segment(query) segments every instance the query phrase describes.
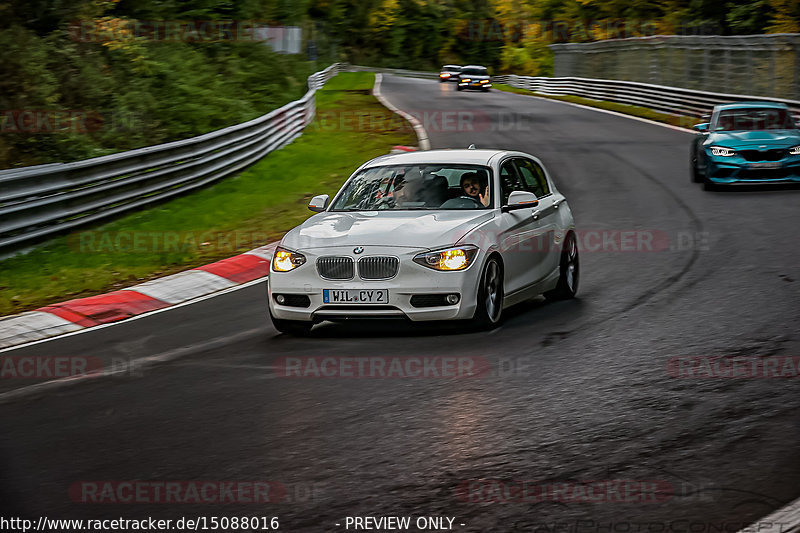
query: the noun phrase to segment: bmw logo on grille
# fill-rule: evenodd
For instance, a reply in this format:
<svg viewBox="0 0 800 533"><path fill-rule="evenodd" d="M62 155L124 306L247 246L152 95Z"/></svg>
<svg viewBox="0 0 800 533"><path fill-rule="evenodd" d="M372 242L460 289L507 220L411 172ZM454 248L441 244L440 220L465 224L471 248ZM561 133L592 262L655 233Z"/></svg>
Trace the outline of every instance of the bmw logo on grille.
<svg viewBox="0 0 800 533"><path fill-rule="evenodd" d="M354 248L353 252L356 254L360 254L363 253L364 249L364 248L359 246L359 247Z"/></svg>

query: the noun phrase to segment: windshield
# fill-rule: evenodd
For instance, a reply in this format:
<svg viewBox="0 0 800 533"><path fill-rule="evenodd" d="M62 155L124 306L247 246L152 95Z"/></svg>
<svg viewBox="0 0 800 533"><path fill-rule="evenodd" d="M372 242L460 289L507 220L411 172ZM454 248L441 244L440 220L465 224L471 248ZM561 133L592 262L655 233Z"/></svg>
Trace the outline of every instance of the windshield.
<svg viewBox="0 0 800 533"><path fill-rule="evenodd" d="M794 128L793 118L786 108L739 108L733 109L720 110L718 117L712 131L750 131L784 129L790 129Z"/></svg>
<svg viewBox="0 0 800 533"><path fill-rule="evenodd" d="M461 72L464 74L475 75L480 76L484 76L488 75L487 70L484 68L466 68Z"/></svg>
<svg viewBox="0 0 800 533"><path fill-rule="evenodd" d="M395 165L369 168L361 171L346 184L332 206L331 211L411 210L485 209L491 207L493 195L489 169L483 166L447 164L428 164L424 165Z"/></svg>

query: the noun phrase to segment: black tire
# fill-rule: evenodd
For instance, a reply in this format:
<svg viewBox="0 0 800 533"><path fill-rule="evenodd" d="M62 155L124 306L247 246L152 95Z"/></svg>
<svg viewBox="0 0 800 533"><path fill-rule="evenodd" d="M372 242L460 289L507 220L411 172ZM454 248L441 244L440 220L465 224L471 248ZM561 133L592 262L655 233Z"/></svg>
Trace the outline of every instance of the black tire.
<svg viewBox="0 0 800 533"><path fill-rule="evenodd" d="M457 87L457 91L462 91L463 89L459 84Z"/></svg>
<svg viewBox="0 0 800 533"><path fill-rule="evenodd" d="M690 162L691 168L691 178L693 183L699 183L703 181L703 177L698 168L698 165L696 151L694 151L691 158Z"/></svg>
<svg viewBox="0 0 800 533"><path fill-rule="evenodd" d="M569 233L564 243L561 254L559 268L560 273L557 285L553 290L544 293L545 298L549 300L565 300L574 298L577 293L580 276L580 268L579 253L576 239L573 233Z"/></svg>
<svg viewBox="0 0 800 533"><path fill-rule="evenodd" d="M295 336L307 336L315 323L312 322L280 319L275 318L272 314L270 309L269 315L273 325L280 333Z"/></svg>
<svg viewBox="0 0 800 533"><path fill-rule="evenodd" d="M499 326L503 318L503 303L504 299L503 280L503 270L500 261L497 257L490 257L483 269L479 282L478 291L478 300L476 310L472 320L474 326L481 330L493 329Z"/></svg>

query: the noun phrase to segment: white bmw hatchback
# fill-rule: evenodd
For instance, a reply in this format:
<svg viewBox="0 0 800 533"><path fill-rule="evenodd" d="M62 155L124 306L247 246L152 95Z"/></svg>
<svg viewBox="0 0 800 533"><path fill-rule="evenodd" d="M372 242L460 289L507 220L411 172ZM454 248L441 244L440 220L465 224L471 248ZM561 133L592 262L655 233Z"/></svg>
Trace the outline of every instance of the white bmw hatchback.
<svg viewBox="0 0 800 533"><path fill-rule="evenodd" d="M330 202L327 194L313 197L308 208L318 213L286 234L274 254L268 280L268 305L272 322L281 333L306 334L314 324L326 320L404 317L412 321L472 319L481 328L493 328L501 322L504 308L542 293L551 300L575 297L579 277L579 260L572 213L564 196L559 192L539 159L521 152L469 149L465 150L436 150L381 156L360 166Z"/></svg>

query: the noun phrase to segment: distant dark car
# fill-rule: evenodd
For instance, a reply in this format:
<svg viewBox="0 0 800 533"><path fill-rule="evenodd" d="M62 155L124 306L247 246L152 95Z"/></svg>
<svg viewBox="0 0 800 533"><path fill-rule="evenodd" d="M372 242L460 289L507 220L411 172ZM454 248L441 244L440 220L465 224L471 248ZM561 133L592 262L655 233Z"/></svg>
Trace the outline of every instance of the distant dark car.
<svg viewBox="0 0 800 533"><path fill-rule="evenodd" d="M442 68L439 76L440 82L454 81L458 81L461 72L463 67L456 65L444 65Z"/></svg>
<svg viewBox="0 0 800 533"><path fill-rule="evenodd" d="M468 65L463 68L459 77L457 89L460 91L466 89L473 89L488 92L492 86L490 77L485 67L476 65Z"/></svg>
<svg viewBox="0 0 800 533"><path fill-rule="evenodd" d="M727 185L754 183L800 182L800 132L790 111L786 104L771 102L741 102L732 104L717 105L713 110L710 121L695 125L694 129L699 132L691 146L691 168L693 181L703 183L706 189Z"/></svg>

